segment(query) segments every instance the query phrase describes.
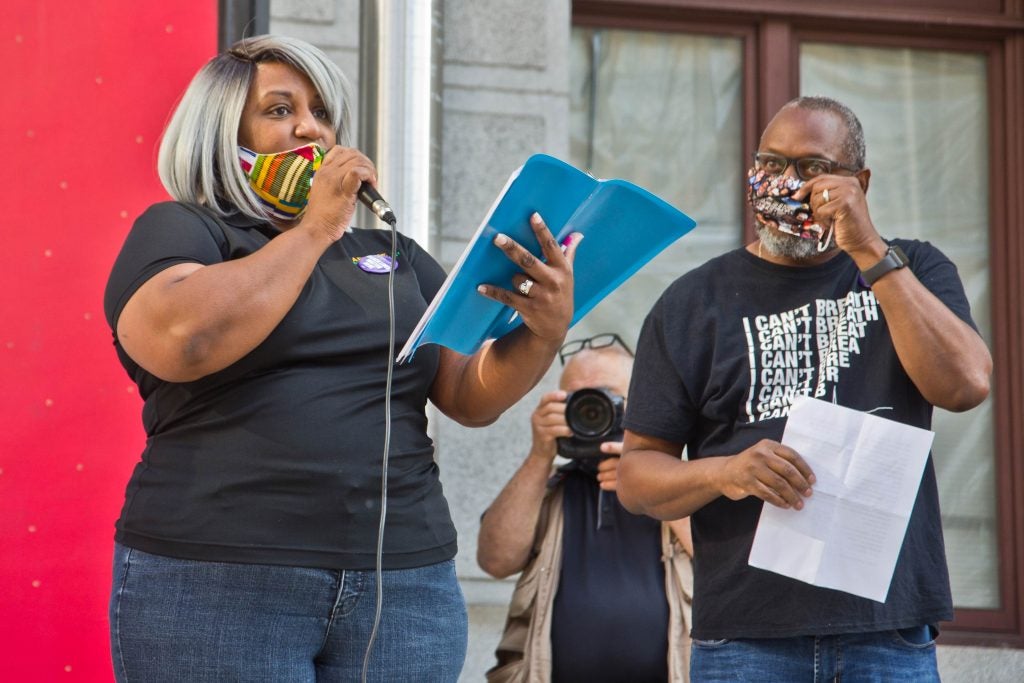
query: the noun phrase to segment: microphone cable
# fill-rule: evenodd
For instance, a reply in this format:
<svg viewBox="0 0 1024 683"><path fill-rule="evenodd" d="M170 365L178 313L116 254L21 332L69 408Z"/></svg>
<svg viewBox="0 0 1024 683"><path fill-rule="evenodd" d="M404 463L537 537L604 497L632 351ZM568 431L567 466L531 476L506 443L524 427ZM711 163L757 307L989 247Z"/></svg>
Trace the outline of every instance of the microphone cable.
<svg viewBox="0 0 1024 683"><path fill-rule="evenodd" d="M387 367L385 390L385 433L382 460L380 510L375 565L376 599L374 620L364 657L361 679L362 683L367 683L367 679L370 659L382 616L383 598L382 563L382 554L387 506L388 469L391 434L391 401L395 348L395 324L394 279L397 266L397 219L387 204L380 200L386 211L371 207L375 214L390 225L391 235L391 259L388 277L388 311L389 325Z"/></svg>

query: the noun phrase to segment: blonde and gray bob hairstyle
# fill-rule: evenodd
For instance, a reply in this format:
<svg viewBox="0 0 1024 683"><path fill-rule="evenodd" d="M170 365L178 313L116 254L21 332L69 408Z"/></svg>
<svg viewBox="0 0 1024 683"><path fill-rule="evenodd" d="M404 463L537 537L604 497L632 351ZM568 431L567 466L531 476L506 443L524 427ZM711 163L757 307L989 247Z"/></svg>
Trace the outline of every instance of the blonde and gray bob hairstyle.
<svg viewBox="0 0 1024 683"><path fill-rule="evenodd" d="M250 187L238 160L238 135L242 112L258 63L277 62L289 65L308 77L322 99L335 132L338 145L348 146L351 117L350 98L351 87L339 67L317 48L301 40L283 36L263 35L241 40L206 64L196 75L183 95L164 132L158 155L158 174L165 188L175 200L204 206L223 216L235 209L256 220L267 220L269 216Z"/></svg>

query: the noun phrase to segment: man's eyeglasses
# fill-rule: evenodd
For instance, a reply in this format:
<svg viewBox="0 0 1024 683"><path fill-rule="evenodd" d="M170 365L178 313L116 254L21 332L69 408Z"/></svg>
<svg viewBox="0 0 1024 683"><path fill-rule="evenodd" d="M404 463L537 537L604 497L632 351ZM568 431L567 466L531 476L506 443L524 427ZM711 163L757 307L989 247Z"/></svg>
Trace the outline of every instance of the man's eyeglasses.
<svg viewBox="0 0 1024 683"><path fill-rule="evenodd" d="M860 170L848 167L827 159L812 157L804 157L795 159L772 153L758 152L754 154L755 168L773 175L782 174L791 164L795 167L797 176L801 179L806 181L821 175L833 173L837 168L854 174Z"/></svg>
<svg viewBox="0 0 1024 683"><path fill-rule="evenodd" d="M617 343L631 356L635 355L628 345L622 340L620 336L614 333L604 333L589 338L567 342L559 350L559 356L562 366L566 363L567 358L588 348L595 350L611 346Z"/></svg>

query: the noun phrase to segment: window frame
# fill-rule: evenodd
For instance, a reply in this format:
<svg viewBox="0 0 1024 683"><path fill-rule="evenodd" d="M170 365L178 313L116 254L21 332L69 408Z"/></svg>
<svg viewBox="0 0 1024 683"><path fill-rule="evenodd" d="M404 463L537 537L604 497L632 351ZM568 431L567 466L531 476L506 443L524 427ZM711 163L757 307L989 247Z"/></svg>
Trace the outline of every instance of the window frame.
<svg viewBox="0 0 1024 683"><path fill-rule="evenodd" d="M754 150L761 130L783 104L799 94L799 51L804 42L828 42L876 47L904 47L986 54L989 122L989 264L991 289L992 351L995 365L993 399L999 593L1001 602L997 609L956 609L954 622L944 625L941 643L1024 647L1024 343L1024 230L1011 228L1024 225L1024 79L1024 0L980 0L969 10L952 10L946 0L881 0L867 0L854 6L839 0L822 0L813 4L787 0L761 0L755 7L743 0L573 0L572 19L573 26L722 35L743 40L743 149ZM745 241L754 239L753 221L748 215L743 229Z"/></svg>

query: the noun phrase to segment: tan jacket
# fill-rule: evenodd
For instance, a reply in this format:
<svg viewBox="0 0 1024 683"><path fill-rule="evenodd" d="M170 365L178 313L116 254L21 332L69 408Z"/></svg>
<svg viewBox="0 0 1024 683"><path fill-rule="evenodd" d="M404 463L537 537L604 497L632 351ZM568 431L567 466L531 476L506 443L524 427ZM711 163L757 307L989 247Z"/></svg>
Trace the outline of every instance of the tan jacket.
<svg viewBox="0 0 1024 683"><path fill-rule="evenodd" d="M545 498L541 508L534 545L534 557L523 571L515 587L508 612L505 630L496 650L497 664L486 673L488 683L550 683L552 669L551 630L553 604L560 573L563 531L563 486L556 486ZM669 606L669 629L668 671L670 683L687 683L689 679L690 630L693 577L691 560L666 524L662 523L662 560L665 565L666 596Z"/></svg>

